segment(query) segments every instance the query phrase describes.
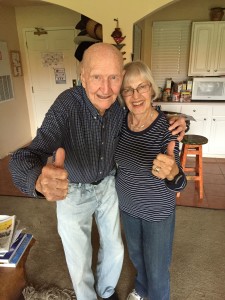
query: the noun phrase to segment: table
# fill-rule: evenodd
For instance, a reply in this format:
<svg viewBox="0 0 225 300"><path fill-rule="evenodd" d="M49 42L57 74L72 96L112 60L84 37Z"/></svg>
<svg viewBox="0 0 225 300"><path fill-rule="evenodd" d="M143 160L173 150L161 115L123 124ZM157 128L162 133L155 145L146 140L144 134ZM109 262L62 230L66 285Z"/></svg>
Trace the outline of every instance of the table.
<svg viewBox="0 0 225 300"><path fill-rule="evenodd" d="M25 265L28 256L31 248L34 244L36 239L32 239L32 240L28 247L24 253L16 268L7 267L9 268L4 267L0 268L0 299L3 300L24 300L24 298L22 294L23 289L26 287L27 281Z"/></svg>

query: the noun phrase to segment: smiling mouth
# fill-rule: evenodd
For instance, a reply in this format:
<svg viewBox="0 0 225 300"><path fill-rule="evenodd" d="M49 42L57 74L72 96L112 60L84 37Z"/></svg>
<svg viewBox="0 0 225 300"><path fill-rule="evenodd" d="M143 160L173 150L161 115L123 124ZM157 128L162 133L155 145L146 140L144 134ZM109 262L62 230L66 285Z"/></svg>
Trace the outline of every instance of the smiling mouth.
<svg viewBox="0 0 225 300"><path fill-rule="evenodd" d="M97 95L99 99L103 100L107 100L112 96L110 95L105 96L99 95Z"/></svg>
<svg viewBox="0 0 225 300"><path fill-rule="evenodd" d="M132 105L135 106L139 106L143 104L143 101L138 101L140 102L133 102Z"/></svg>

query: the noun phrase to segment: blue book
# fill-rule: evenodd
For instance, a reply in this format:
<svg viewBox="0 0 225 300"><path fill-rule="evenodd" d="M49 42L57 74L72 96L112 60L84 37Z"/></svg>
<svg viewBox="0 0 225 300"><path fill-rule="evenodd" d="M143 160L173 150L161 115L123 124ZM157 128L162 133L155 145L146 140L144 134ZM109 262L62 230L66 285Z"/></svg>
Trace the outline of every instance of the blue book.
<svg viewBox="0 0 225 300"><path fill-rule="evenodd" d="M12 258L16 252L16 251L22 242L26 235L25 233L20 233L16 240L11 246L9 251L4 254L5 255L0 256L0 263L9 263Z"/></svg>
<svg viewBox="0 0 225 300"><path fill-rule="evenodd" d="M25 234L25 236L22 242L18 248L17 249L15 253L9 263L0 263L0 267L16 267L23 255L25 251L29 245L33 238L33 235L31 234Z"/></svg>

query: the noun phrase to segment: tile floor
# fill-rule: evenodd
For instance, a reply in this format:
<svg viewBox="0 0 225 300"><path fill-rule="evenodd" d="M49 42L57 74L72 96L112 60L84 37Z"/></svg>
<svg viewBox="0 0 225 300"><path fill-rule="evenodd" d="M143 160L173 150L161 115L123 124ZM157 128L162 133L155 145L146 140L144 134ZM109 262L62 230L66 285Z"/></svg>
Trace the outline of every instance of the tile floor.
<svg viewBox="0 0 225 300"><path fill-rule="evenodd" d="M206 208L221 209L225 209L225 159L217 158L207 158L203 157L203 173L204 191L204 195L203 200L199 200L198 192L195 188L195 184L194 181L189 181L184 191L182 191L180 196L177 200L177 205L186 206L202 207ZM188 161L187 166L193 166L194 162L194 157L188 157Z"/></svg>
<svg viewBox="0 0 225 300"><path fill-rule="evenodd" d="M215 209L225 209L225 159L211 158L203 158L204 189L204 197L202 201L199 200L198 192L195 188L195 184L193 181L189 181L184 191L181 192L180 198L177 198L177 205L185 206L200 207ZM9 157L5 157L7 158L0 160L0 195L25 196L12 184L11 176L8 170L8 163ZM188 165L193 165L195 160L191 157L188 157Z"/></svg>

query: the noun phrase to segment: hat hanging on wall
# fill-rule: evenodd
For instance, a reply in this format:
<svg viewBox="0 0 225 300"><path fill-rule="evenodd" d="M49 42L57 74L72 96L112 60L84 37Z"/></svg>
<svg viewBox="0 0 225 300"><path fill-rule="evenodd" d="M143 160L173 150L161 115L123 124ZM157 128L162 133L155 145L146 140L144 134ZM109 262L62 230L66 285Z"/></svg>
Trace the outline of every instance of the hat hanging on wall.
<svg viewBox="0 0 225 300"><path fill-rule="evenodd" d="M83 15L81 15L81 19L77 24L75 27L77 29L82 30L86 29L86 25L89 19L89 18Z"/></svg>
<svg viewBox="0 0 225 300"><path fill-rule="evenodd" d="M102 40L102 25L99 23L91 19L89 19L86 25L86 28L88 35L92 37L93 38L100 40Z"/></svg>
<svg viewBox="0 0 225 300"><path fill-rule="evenodd" d="M78 46L76 50L74 55L75 57L78 61L82 61L83 55L85 50L89 48L91 45L95 44L95 42L83 41L85 42L81 42Z"/></svg>
<svg viewBox="0 0 225 300"><path fill-rule="evenodd" d="M102 25L99 23L83 15L81 15L81 19L74 28L81 30L79 34L75 37L74 42L78 45L74 55L76 59L80 61L82 60L83 54L85 50L93 44L97 42L101 42L102 40Z"/></svg>

